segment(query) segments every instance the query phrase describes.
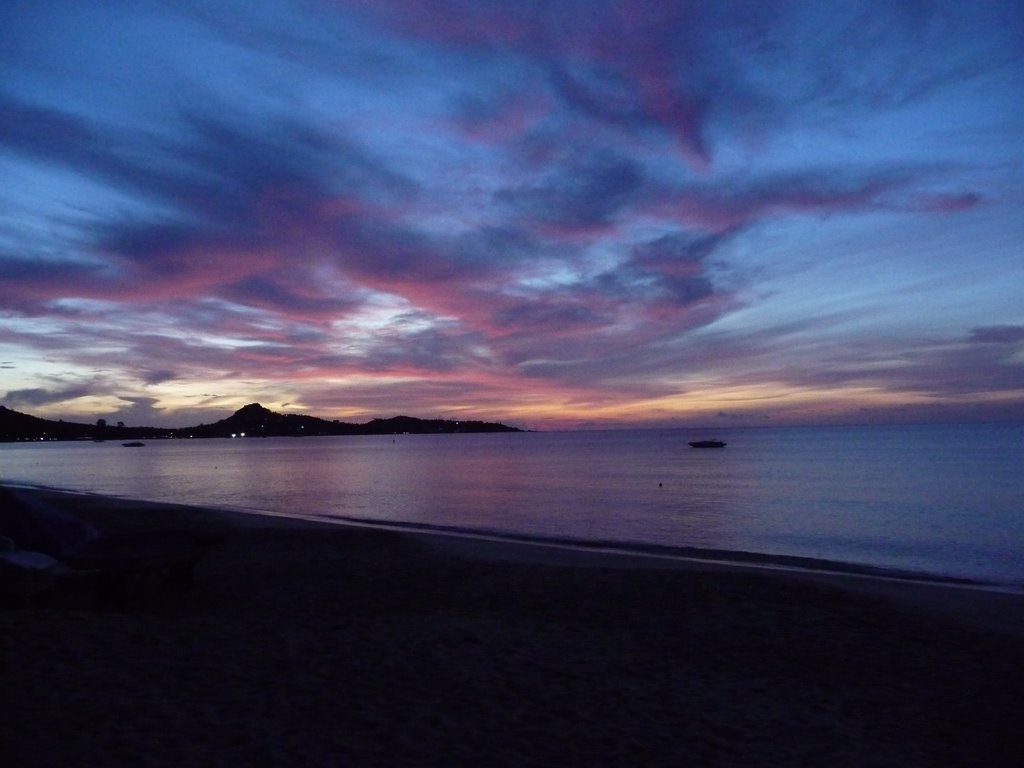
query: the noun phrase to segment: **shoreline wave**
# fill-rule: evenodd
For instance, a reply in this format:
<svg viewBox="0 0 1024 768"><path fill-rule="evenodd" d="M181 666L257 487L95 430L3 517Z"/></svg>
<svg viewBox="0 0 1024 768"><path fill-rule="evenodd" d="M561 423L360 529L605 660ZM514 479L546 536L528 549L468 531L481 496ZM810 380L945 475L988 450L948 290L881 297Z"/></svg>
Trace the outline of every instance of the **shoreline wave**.
<svg viewBox="0 0 1024 768"><path fill-rule="evenodd" d="M570 537L522 534L498 529L475 528L403 521L385 521L355 516L322 513L292 514L272 510L210 503L195 503L133 497L53 486L2 481L7 487L84 497L105 498L121 502L138 502L208 510L218 513L343 526L355 526L400 532L538 547L601 555L730 566L768 570L901 582L944 587L1024 594L1024 584L978 579L960 576L799 555L622 541L606 539L578 539Z"/></svg>

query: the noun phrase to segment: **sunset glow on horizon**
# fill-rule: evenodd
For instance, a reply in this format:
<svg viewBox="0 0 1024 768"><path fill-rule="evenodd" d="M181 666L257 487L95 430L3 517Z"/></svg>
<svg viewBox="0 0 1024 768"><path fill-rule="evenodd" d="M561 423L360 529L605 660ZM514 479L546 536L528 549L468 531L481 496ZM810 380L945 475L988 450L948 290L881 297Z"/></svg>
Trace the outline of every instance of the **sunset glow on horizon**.
<svg viewBox="0 0 1024 768"><path fill-rule="evenodd" d="M0 13L0 404L46 418L164 426L210 423L253 401L275 410L359 422L383 415L495 420L530 428L1024 420L1024 10L1019 2L699 2L687 0L436 0L87 3L13 0Z"/></svg>

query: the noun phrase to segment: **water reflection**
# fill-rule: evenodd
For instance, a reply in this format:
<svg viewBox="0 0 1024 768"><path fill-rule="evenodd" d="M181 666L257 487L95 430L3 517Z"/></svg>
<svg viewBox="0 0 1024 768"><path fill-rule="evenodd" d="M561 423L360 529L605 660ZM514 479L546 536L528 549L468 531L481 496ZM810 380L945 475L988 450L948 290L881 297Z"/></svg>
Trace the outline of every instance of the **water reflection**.
<svg viewBox="0 0 1024 768"><path fill-rule="evenodd" d="M125 449L113 443L13 444L0 446L4 479L155 500L259 509L294 515L324 514L535 535L796 554L903 567L1012 571L1024 580L1024 567L1015 555L1024 541L1024 484L1017 473L1024 464L1023 428L1012 426L1000 428L864 428L739 430L721 436L730 446L716 451L691 450L686 443L695 436L685 431L380 436L303 439L287 438L149 442L144 449Z"/></svg>

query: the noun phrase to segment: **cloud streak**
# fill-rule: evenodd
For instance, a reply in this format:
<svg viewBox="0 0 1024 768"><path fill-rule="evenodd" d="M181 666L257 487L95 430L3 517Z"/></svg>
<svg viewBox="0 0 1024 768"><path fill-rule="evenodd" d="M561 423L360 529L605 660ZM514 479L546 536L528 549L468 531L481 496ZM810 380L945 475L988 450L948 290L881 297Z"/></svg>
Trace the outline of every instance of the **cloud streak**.
<svg viewBox="0 0 1024 768"><path fill-rule="evenodd" d="M1021 397L1020 311L1000 279L975 280L954 318L942 311L963 284L954 256L978 247L1020 283L1012 193L1012 159L980 143L951 147L936 118L955 114L958 131L993 136L1015 119L1005 84L1022 62L1014 4L997 4L966 20L955 3L896 3L881 9L850 1L827 12L803 2L705 4L640 0L550 3L387 0L372 4L339 1L305 6L271 3L240 18L227 10L184 4L170 15L133 12L133 28L156 33L165 67L145 67L156 101L118 89L110 67L143 55L142 38L123 37L118 52L103 46L106 12L82 10L70 41L46 19L9 12L20 46L4 54L14 76L0 89L0 165L23 182L6 192L9 213L0 221L0 341L18 373L8 386L8 400L53 410L97 397L171 420L190 386L231 392L241 403L268 392L285 402L360 410L408 399L408 410L456 408L489 418L558 412L581 419L588 403L608 414L686 409L683 394L728 382L728 389L774 386L845 393L852 385L939 398ZM899 299L861 264L895 264L922 304L913 323L885 323L874 306ZM851 320L833 326L817 307L831 275L849 275L834 309ZM39 64L61 39L84 70ZM946 238L936 258L918 243L933 243L960 218L975 236ZM63 384L48 379L54 361L72 374ZM109 371L91 390L76 384L97 370ZM194 78L194 61L208 63L210 78Z"/></svg>

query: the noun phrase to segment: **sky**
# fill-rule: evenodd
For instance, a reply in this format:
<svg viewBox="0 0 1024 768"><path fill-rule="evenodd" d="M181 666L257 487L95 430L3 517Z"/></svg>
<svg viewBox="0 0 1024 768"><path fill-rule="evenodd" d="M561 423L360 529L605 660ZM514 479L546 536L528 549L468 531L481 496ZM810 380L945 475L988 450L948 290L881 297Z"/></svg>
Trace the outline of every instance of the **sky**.
<svg viewBox="0 0 1024 768"><path fill-rule="evenodd" d="M834 0L548 0L67 0L4 0L0 13L0 403L47 418L175 427L214 421L253 401L277 411L356 421L395 415L496 420L532 429L1024 420L1024 6L1017 0Z"/></svg>

